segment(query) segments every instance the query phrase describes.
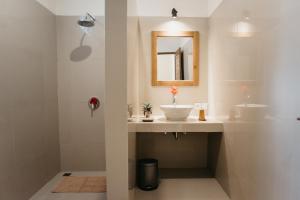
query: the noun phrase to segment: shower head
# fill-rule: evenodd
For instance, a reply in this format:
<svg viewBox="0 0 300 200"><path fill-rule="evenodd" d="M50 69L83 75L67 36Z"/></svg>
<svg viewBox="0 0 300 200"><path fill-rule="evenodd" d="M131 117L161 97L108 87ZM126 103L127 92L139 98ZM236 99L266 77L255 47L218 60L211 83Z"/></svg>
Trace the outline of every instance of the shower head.
<svg viewBox="0 0 300 200"><path fill-rule="evenodd" d="M91 15L92 14L87 13L86 15L81 17L78 21L78 25L82 27L93 27L95 24L96 18Z"/></svg>

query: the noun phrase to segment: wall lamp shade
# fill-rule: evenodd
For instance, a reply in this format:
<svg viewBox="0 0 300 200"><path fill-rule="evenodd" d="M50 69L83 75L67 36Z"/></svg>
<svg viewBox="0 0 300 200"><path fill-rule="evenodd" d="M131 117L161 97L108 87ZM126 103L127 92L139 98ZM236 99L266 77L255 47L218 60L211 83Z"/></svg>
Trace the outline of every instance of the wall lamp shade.
<svg viewBox="0 0 300 200"><path fill-rule="evenodd" d="M234 37L243 38L248 38L253 36L255 31L254 28L254 27L250 22L246 21L240 21L236 23L235 23L233 27L233 35Z"/></svg>
<svg viewBox="0 0 300 200"><path fill-rule="evenodd" d="M178 16L178 12L174 7L172 10L172 18L176 19Z"/></svg>

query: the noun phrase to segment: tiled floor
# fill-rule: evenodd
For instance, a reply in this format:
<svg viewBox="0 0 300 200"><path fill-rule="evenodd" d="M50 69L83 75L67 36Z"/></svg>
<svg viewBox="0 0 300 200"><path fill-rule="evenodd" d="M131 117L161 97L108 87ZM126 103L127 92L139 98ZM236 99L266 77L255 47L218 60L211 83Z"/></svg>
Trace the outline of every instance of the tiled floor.
<svg viewBox="0 0 300 200"><path fill-rule="evenodd" d="M200 179L162 179L159 187L157 190L148 192L142 191L138 189L135 190L135 200L230 200L219 184L216 179L210 178L202 178ZM80 194L73 194L61 193L59 194L51 192L59 182L62 178L62 172L55 177L37 193L29 200L106 200L106 194L94 194L90 193ZM105 172L72 172L72 175L85 176L105 176Z"/></svg>
<svg viewBox="0 0 300 200"><path fill-rule="evenodd" d="M192 169L188 168L189 169L179 168L160 168L160 177L163 179L171 179L175 177L179 179L183 179L198 178L213 178L213 174L210 169L206 168L196 168Z"/></svg>
<svg viewBox="0 0 300 200"><path fill-rule="evenodd" d="M51 192L59 182L62 178L62 173L60 173L55 177L29 200L106 200L106 194L92 193L72 194L74 193L53 193ZM105 172L72 172L72 175L79 176L105 176Z"/></svg>
<svg viewBox="0 0 300 200"><path fill-rule="evenodd" d="M137 189L135 195L135 200L230 200L219 184L216 179L211 178L207 179L162 179L159 187L157 190L149 192L142 191Z"/></svg>

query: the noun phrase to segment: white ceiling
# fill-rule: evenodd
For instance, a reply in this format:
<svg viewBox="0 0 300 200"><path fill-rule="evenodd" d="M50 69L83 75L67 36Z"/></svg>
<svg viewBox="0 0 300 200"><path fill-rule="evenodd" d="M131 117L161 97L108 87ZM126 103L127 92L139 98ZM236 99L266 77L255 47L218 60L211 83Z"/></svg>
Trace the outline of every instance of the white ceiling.
<svg viewBox="0 0 300 200"><path fill-rule="evenodd" d="M41 4L41 5L49 10L54 13L56 13L56 0L36 0L37 2Z"/></svg>
<svg viewBox="0 0 300 200"><path fill-rule="evenodd" d="M208 17L212 15L213 13L224 0L207 0L208 2Z"/></svg>
<svg viewBox="0 0 300 200"><path fill-rule="evenodd" d="M175 8L179 11L178 15L182 17L209 17L214 11L222 2L224 0L137 0L138 2L138 11L140 16L170 16L171 14L171 8Z"/></svg>
<svg viewBox="0 0 300 200"><path fill-rule="evenodd" d="M104 5L105 0L35 0L51 11L57 15L74 16L83 15L87 12L97 16L104 16L105 4Z"/></svg>
<svg viewBox="0 0 300 200"><path fill-rule="evenodd" d="M208 0L139 0L138 3L138 11L140 16L170 16L172 8L176 8L178 11L178 15L184 17L207 17L208 15Z"/></svg>
<svg viewBox="0 0 300 200"><path fill-rule="evenodd" d="M209 17L212 13L220 4L224 0L128 0L128 10L130 15L147 16L170 16L172 7L178 9L178 15L182 17ZM58 15L80 15L84 14L88 12L98 16L104 15L104 5L105 0L35 0L50 10L54 13Z"/></svg>

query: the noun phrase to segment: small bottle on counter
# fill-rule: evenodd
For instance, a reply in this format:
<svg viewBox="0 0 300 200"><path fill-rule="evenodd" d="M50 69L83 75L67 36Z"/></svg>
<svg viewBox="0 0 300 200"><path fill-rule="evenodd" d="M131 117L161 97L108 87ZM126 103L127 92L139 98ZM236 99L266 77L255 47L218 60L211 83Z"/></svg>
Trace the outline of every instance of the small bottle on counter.
<svg viewBox="0 0 300 200"><path fill-rule="evenodd" d="M199 121L206 121L205 112L205 110L204 109L200 109L199 112Z"/></svg>
<svg viewBox="0 0 300 200"><path fill-rule="evenodd" d="M207 121L206 119L206 115L205 111L207 110L208 106L208 104L206 103L197 103L196 102L195 107L199 112L199 116L198 120L201 121Z"/></svg>

